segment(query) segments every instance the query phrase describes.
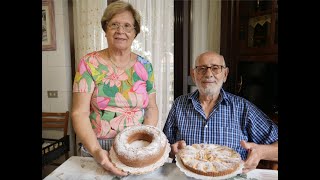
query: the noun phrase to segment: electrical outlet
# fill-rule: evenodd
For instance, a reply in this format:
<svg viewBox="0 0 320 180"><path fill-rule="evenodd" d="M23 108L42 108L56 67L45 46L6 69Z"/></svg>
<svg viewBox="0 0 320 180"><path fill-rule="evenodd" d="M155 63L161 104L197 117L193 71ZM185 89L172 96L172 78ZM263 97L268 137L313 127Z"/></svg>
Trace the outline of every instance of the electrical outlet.
<svg viewBox="0 0 320 180"><path fill-rule="evenodd" d="M48 98L58 98L58 91L47 91L48 95Z"/></svg>

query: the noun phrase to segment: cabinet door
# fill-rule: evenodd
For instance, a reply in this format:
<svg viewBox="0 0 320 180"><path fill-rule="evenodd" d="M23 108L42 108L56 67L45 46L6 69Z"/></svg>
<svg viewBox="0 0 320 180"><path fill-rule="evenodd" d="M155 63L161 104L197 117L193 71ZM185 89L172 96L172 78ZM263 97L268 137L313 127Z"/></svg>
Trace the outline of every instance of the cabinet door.
<svg viewBox="0 0 320 180"><path fill-rule="evenodd" d="M278 45L277 47L278 39L278 13L277 0L267 1L269 0L257 0L255 1L238 1L236 6L237 10L236 20L236 24L238 24L239 33L237 37L239 50L235 55L235 59L236 93L241 96L247 99L256 105L272 119L276 122L278 122L278 75Z"/></svg>
<svg viewBox="0 0 320 180"><path fill-rule="evenodd" d="M279 103L278 102L278 65L275 63L266 62L242 61L238 62L238 72L237 76L239 80L237 94L245 98L256 105L258 107L264 112L272 119L277 122L278 107Z"/></svg>
<svg viewBox="0 0 320 180"><path fill-rule="evenodd" d="M258 0L256 1L238 1L237 8L238 16L236 21L239 25L239 32L238 37L239 43L240 55L250 55L273 54L277 54L278 30L278 18L277 0L265 1Z"/></svg>

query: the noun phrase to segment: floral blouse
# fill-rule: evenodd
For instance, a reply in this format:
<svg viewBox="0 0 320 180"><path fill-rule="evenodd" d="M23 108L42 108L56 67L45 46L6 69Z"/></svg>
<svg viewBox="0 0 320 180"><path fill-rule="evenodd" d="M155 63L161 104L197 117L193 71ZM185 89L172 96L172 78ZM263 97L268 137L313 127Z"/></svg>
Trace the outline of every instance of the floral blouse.
<svg viewBox="0 0 320 180"><path fill-rule="evenodd" d="M129 126L138 125L142 124L144 119L143 115L149 101L148 94L155 93L154 74L152 64L146 59L138 55L135 64L130 69L124 70L117 69L111 65L106 63L97 52L93 52L84 56L80 61L76 73L73 86L73 92L93 93L91 98L90 107L91 112L89 117L91 122L92 127L97 137L101 139L114 138L118 132Z"/></svg>

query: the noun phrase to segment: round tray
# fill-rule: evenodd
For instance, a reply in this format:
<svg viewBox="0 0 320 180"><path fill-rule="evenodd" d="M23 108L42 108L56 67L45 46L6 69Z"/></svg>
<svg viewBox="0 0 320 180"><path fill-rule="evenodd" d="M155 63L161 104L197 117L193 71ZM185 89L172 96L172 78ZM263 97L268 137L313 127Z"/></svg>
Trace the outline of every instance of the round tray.
<svg viewBox="0 0 320 180"><path fill-rule="evenodd" d="M187 176L192 177L197 179L206 180L221 180L231 178L237 176L237 175L242 173L243 163L241 163L241 164L236 171L230 174L222 176L218 176L214 177L206 176L198 174L195 173L189 170L185 167L181 161L181 160L178 154L176 154L176 164L182 172L184 172Z"/></svg>
<svg viewBox="0 0 320 180"><path fill-rule="evenodd" d="M131 174L139 175L140 174L144 174L155 170L160 167L165 163L169 156L169 152L171 151L170 145L168 142L164 153L162 157L156 162L155 163L145 167L140 168L132 167L126 165L121 162L118 158L113 148L113 146L110 150L110 154L109 156L111 160L115 165L117 168L122 169L122 170Z"/></svg>

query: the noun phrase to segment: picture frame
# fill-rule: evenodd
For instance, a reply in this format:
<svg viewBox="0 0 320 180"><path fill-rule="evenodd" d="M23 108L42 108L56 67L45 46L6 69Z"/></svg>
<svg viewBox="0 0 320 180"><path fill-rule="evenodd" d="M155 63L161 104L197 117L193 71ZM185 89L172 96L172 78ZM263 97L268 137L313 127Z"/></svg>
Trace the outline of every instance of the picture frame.
<svg viewBox="0 0 320 180"><path fill-rule="evenodd" d="M54 9L54 5L52 0L42 0L42 51L52 51L56 50L56 39L55 24Z"/></svg>

